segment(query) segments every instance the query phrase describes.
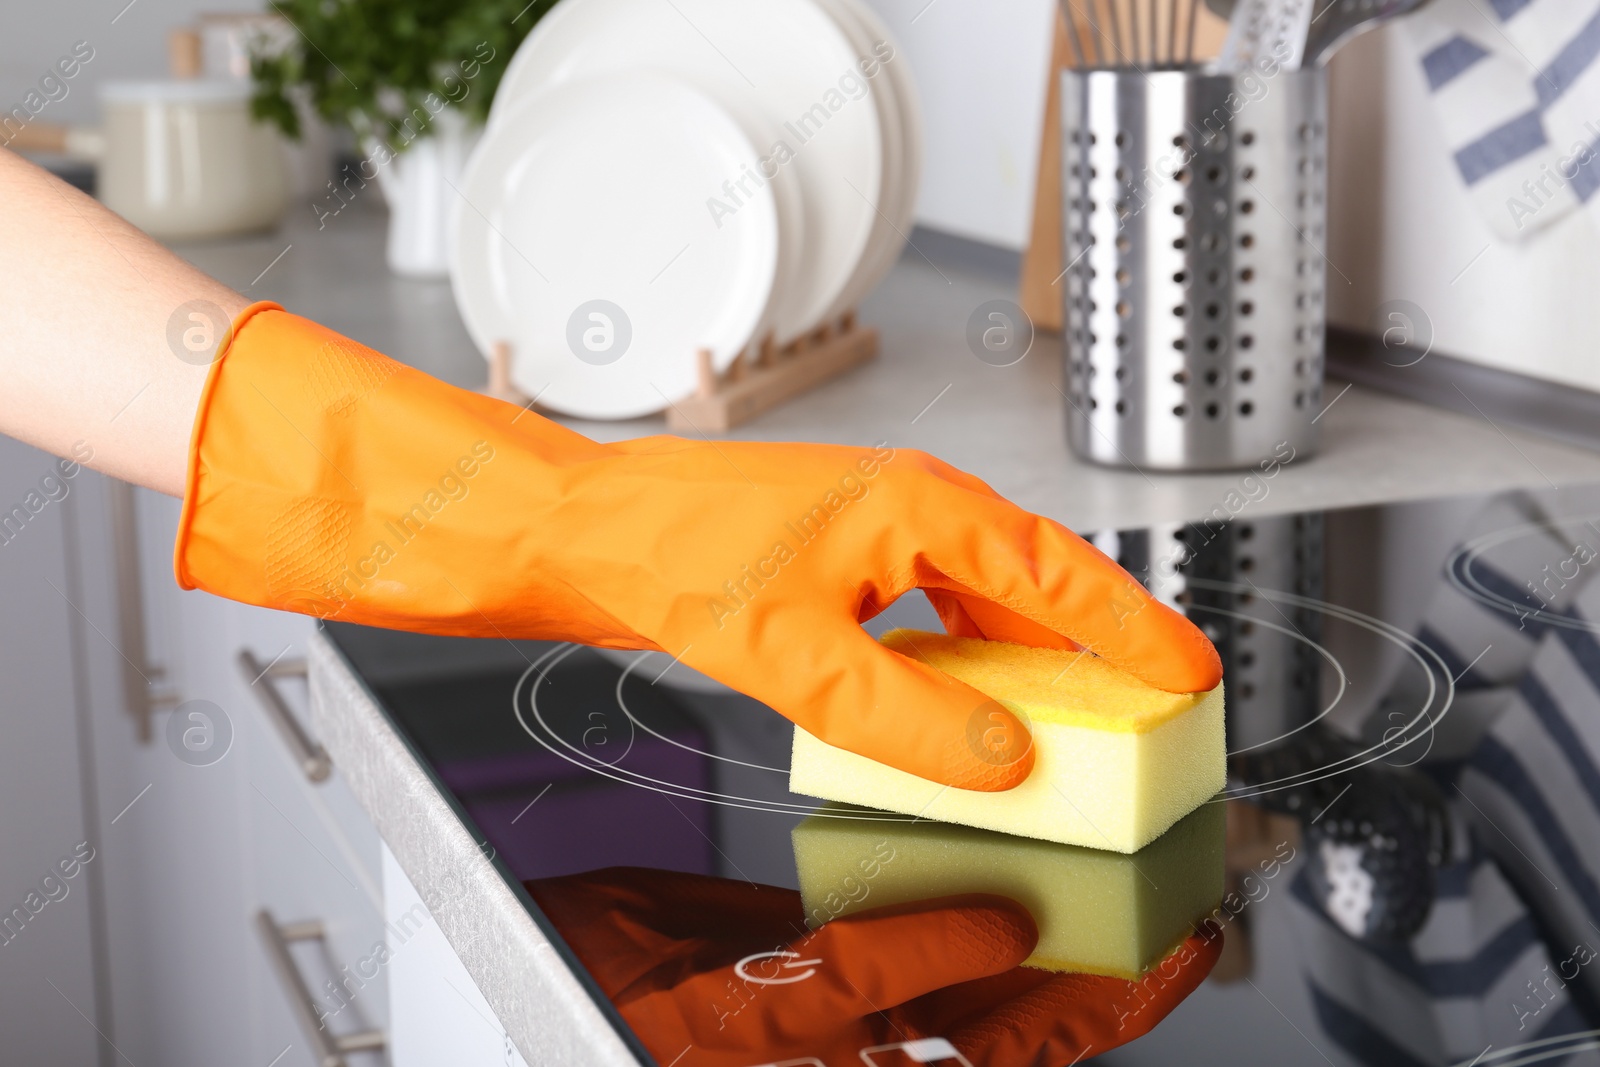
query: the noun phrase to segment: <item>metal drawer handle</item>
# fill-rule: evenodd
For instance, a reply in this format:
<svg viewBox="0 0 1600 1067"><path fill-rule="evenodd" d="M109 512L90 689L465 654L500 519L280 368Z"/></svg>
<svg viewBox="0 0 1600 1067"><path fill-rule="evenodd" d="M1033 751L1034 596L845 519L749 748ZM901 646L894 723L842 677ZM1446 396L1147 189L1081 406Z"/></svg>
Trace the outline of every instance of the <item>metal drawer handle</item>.
<svg viewBox="0 0 1600 1067"><path fill-rule="evenodd" d="M312 993L290 952L290 942L325 939L325 927L319 919L279 925L268 909L261 909L256 916L256 922L275 972L289 998L302 1028L319 1055L319 1067L348 1067L346 1057L349 1053L381 1051L387 1046L384 1031L374 1029L343 1035L334 1035L326 1029Z"/></svg>
<svg viewBox="0 0 1600 1067"><path fill-rule="evenodd" d="M306 677L308 668L305 659L283 660L264 665L247 649L241 649L237 658L242 673L246 681L257 694L263 707L308 779L314 782L325 781L330 775L333 768L326 750L308 735L274 684L277 679L285 677Z"/></svg>
<svg viewBox="0 0 1600 1067"><path fill-rule="evenodd" d="M138 740L147 744L153 736L152 719L153 711L176 708L182 699L165 681L165 668L148 659L144 619L139 546L134 488L125 482L109 477L106 482L115 559L114 567L117 596L118 626L124 701L135 720Z"/></svg>

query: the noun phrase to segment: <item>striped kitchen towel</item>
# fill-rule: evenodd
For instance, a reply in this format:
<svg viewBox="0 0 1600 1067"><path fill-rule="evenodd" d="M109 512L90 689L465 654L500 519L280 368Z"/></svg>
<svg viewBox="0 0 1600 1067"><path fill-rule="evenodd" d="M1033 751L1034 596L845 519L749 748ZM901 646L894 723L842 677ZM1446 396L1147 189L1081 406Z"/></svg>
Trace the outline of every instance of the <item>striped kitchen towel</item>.
<svg viewBox="0 0 1600 1067"><path fill-rule="evenodd" d="M1317 905L1301 869L1290 888L1292 926L1315 1018L1323 1036L1352 1063L1400 1067L1435 1067L1472 1061L1490 1046L1503 1051L1542 1041L1564 1050L1563 1036L1590 1029L1560 977L1548 982L1547 975L1572 972L1578 964L1566 946L1555 952L1541 939L1538 920L1470 835L1457 834L1462 850L1438 872L1437 897L1427 923L1411 941L1396 945L1373 944L1350 937ZM1600 936L1590 936L1589 945L1600 944Z"/></svg>
<svg viewBox="0 0 1600 1067"><path fill-rule="evenodd" d="M1600 208L1600 85L1600 0L1436 0L1403 22L1416 51L1458 171L1478 209L1497 235L1510 242L1521 241L1583 206L1600 213Z"/></svg>
<svg viewBox="0 0 1600 1067"><path fill-rule="evenodd" d="M1293 924L1316 1022L1340 1063L1495 1067L1535 1063L1600 1064L1593 1027L1600 1023L1600 611L1600 529L1585 518L1555 518L1535 495L1519 492L1494 496L1468 523L1414 632L1455 680L1454 700L1418 763L1447 791L1454 852L1437 871L1434 905L1418 936L1401 945L1352 938L1327 914L1300 871L1291 886ZM1415 671L1398 675L1381 710L1407 719L1425 700L1426 676Z"/></svg>
<svg viewBox="0 0 1600 1067"><path fill-rule="evenodd" d="M1476 836L1530 907L1548 941L1558 946L1584 944L1597 950L1565 983L1592 1015L1600 1015L1600 582L1587 582L1568 611L1545 615L1538 649L1515 694L1468 760L1459 782L1460 796L1468 802Z"/></svg>
<svg viewBox="0 0 1600 1067"><path fill-rule="evenodd" d="M1561 578L1560 565L1573 557L1576 543L1586 538L1600 559L1600 530L1586 529L1581 522L1554 520L1533 494L1517 491L1494 496L1463 525L1463 539L1448 555L1438 584L1413 632L1417 641L1434 654L1454 683L1451 707L1425 739L1417 737L1394 763L1428 761L1458 764L1470 753L1531 663L1544 629L1538 613L1545 607L1561 612L1571 604L1588 573ZM1395 733L1423 713L1433 718L1445 680L1421 658L1403 663L1362 730L1369 743L1398 740Z"/></svg>

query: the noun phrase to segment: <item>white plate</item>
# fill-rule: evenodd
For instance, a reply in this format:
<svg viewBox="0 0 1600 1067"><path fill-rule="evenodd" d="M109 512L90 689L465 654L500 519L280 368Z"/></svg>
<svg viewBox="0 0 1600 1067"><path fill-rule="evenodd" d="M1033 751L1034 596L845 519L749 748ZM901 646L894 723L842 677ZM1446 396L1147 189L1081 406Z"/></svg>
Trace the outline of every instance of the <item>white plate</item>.
<svg viewBox="0 0 1600 1067"><path fill-rule="evenodd" d="M915 223L924 153L922 114L916 83L907 53L894 41L888 28L872 8L860 0L844 0L852 6L874 42L887 41L895 48L895 58L885 65L899 110L898 129L902 139L902 177L892 210L885 211L894 221L895 234L892 243L886 246L880 263L867 287L868 291L881 281L898 261Z"/></svg>
<svg viewBox="0 0 1600 1067"><path fill-rule="evenodd" d="M806 237L795 276L778 290L770 322L782 343L825 321L833 313L867 248L882 191L884 144L878 109L866 98L852 99L838 87L840 80L859 73L857 52L837 22L810 0L565 0L539 22L513 57L496 94L490 117L491 130L505 124L520 101L544 87L613 71L645 70L680 78L718 100L746 125L762 159L775 160L790 152L789 162L766 169L781 186L792 171L801 190ZM723 178L751 190L766 176L754 166L748 176L737 170ZM704 194L732 202L720 180Z"/></svg>
<svg viewBox="0 0 1600 1067"><path fill-rule="evenodd" d="M707 95L672 79L634 73L562 85L529 98L486 133L464 174L451 272L455 298L474 342L486 353L500 339L512 343L512 379L518 388L550 409L585 418L631 418L654 412L692 391L696 381L695 349L711 348L716 366L725 368L752 338L771 300L778 252L778 224L771 188L756 188L733 216L713 218L705 191L757 164L757 153L735 121Z"/></svg>
<svg viewBox="0 0 1600 1067"><path fill-rule="evenodd" d="M899 212L895 217L897 227L908 235L915 220L924 153L922 114L916 80L911 68L909 55L893 39L888 27L870 6L860 0L849 0L874 41L888 41L895 48L895 58L886 66L899 108L899 131L903 139L905 164L900 192ZM897 245L895 257L900 253Z"/></svg>
<svg viewBox="0 0 1600 1067"><path fill-rule="evenodd" d="M919 185L922 149L919 108L907 58L876 14L859 0L816 0L844 30L859 56L879 58L877 50L886 45L892 49L888 61L879 60L877 74L868 80L883 128L885 160L883 188L869 245L850 281L831 310L834 314L855 308L885 276L897 260L914 221L916 196Z"/></svg>

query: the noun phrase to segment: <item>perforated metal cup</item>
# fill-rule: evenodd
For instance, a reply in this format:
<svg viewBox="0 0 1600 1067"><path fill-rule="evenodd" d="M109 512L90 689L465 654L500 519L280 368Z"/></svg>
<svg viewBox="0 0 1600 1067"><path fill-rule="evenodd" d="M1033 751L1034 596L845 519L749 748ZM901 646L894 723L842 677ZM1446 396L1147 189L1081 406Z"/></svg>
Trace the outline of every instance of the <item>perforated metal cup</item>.
<svg viewBox="0 0 1600 1067"><path fill-rule="evenodd" d="M1326 77L1318 71L1210 75L1192 71L1071 70L1063 74L1065 309L1069 441L1077 454L1096 463L1168 470L1247 468L1290 448L1302 459L1315 449L1323 377Z"/></svg>

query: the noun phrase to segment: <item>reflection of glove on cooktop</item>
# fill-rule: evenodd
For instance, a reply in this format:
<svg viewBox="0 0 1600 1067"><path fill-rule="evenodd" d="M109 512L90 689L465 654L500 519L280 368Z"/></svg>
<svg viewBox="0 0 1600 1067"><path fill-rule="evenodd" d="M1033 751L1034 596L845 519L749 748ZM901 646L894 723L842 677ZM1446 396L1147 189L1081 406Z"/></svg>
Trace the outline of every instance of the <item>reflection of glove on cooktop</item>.
<svg viewBox="0 0 1600 1067"><path fill-rule="evenodd" d="M639 868L613 868L527 883L527 888L645 1046L660 1062L729 1067L814 1056L828 1066L906 1062L907 1048L983 1065L1068 1064L1146 1034L1196 988L1215 964L1223 936L1212 926L1186 940L1138 983L1107 977L1055 974L1019 966L1033 949L1038 934L1026 909L1005 898L974 894L888 906L850 915L808 932L798 893L768 886Z"/></svg>
<svg viewBox="0 0 1600 1067"><path fill-rule="evenodd" d="M1302 824L1309 859L1305 876L1312 898L1342 930L1356 938L1378 942L1400 942L1414 937L1428 919L1436 889L1435 873L1449 853L1449 823L1444 803L1432 781L1418 771L1376 761L1342 772L1338 766L1352 766L1365 747L1315 725L1299 731L1281 746L1231 757L1233 775L1245 786L1266 790L1247 799L1265 808L1297 816Z"/></svg>

